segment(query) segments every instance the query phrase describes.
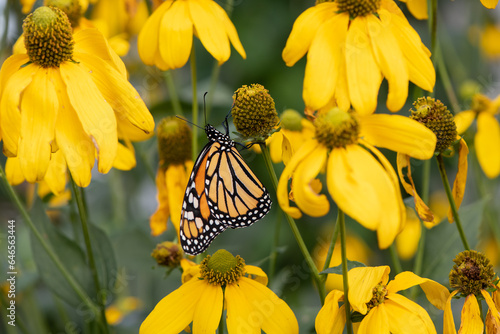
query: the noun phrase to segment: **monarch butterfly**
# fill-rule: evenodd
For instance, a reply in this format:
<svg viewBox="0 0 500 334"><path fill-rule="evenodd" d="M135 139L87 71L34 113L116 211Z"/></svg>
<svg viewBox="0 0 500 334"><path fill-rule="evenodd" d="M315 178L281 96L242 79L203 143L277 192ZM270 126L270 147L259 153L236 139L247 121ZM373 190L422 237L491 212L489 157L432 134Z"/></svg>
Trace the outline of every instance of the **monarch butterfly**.
<svg viewBox="0 0 500 334"><path fill-rule="evenodd" d="M249 226L266 215L269 211L272 203L268 192L243 160L234 143L227 134L223 134L210 125L205 125L205 131L209 141L202 150L195 163L187 185L182 208L180 226L180 239L183 250L188 254L195 255L204 252L215 237L228 228L240 228ZM227 132L227 117L224 124Z"/></svg>

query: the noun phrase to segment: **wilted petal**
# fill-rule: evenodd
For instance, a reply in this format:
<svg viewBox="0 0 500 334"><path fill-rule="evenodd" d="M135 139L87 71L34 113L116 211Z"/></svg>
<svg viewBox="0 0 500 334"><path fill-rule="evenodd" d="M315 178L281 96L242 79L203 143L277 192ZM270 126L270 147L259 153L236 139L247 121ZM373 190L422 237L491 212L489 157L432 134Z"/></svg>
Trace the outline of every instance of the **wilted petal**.
<svg viewBox="0 0 500 334"><path fill-rule="evenodd" d="M458 210L462 202L465 193L465 189L467 176L468 165L467 156L469 151L466 143L463 137L460 141L458 168L457 172L453 186L452 192L456 207L457 211ZM454 221L451 209L451 207L448 213L448 219L451 224Z"/></svg>
<svg viewBox="0 0 500 334"><path fill-rule="evenodd" d="M481 313L477 299L474 295L468 295L465 300L462 310L461 315L461 323L459 333L476 334L483 334L483 323L481 317Z"/></svg>

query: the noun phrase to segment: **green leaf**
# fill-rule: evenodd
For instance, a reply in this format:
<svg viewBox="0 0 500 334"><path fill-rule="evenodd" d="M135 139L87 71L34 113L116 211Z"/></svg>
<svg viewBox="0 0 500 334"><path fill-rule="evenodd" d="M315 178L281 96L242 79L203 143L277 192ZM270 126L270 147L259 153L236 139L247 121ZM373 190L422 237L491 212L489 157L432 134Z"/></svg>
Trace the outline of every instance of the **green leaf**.
<svg viewBox="0 0 500 334"><path fill-rule="evenodd" d="M37 198L30 213L34 223L67 270L81 287L89 296L95 296L96 292L93 284L92 277L82 250L75 242L64 235L54 227L47 216L42 202ZM33 255L40 277L50 290L73 307L79 307L83 305L81 299L44 249L42 245L36 237L31 233L30 238Z"/></svg>
<svg viewBox="0 0 500 334"><path fill-rule="evenodd" d="M337 274L342 275L342 265L338 265L340 266L332 267L328 268L319 273L321 274ZM359 267L366 267L366 265L360 262L347 260L347 265L348 271L354 268Z"/></svg>
<svg viewBox="0 0 500 334"><path fill-rule="evenodd" d="M106 233L100 228L92 224L89 224L89 231L94 258L98 274L100 286L101 289L106 289L106 291L113 291L114 286L116 281L118 272L116 260L113 248L110 240Z"/></svg>

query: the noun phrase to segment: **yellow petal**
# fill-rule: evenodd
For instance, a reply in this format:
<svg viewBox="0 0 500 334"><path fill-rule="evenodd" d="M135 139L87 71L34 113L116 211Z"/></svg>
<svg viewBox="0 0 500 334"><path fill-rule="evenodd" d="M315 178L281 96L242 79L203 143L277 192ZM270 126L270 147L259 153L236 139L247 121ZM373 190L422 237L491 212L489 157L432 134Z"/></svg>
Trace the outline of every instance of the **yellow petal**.
<svg viewBox="0 0 500 334"><path fill-rule="evenodd" d="M345 43L349 21L349 17L348 13L341 13L325 21L318 29L309 49L304 79L303 96L306 105L312 109L316 110L326 105L331 99L334 93L338 70L340 66L344 61L343 57L344 55Z"/></svg>
<svg viewBox="0 0 500 334"><path fill-rule="evenodd" d="M423 160L430 159L434 154L436 143L436 137L434 133L422 124L407 117L397 115L375 114L360 117L360 136L373 145L380 147L387 148L393 151L403 153L415 158Z"/></svg>
<svg viewBox="0 0 500 334"><path fill-rule="evenodd" d="M411 174L411 170L410 157L405 154L397 153L397 164L398 172L401 183L408 194L413 195L415 204L415 209L421 219L425 222L434 222L434 215L430 209L421 198L418 194L415 187ZM410 183L407 182L403 173L403 168L407 168L407 176L410 182Z"/></svg>
<svg viewBox="0 0 500 334"><path fill-rule="evenodd" d="M93 142L85 132L77 115L70 102L65 90L61 88L57 90L60 107L58 114L56 125L56 140L60 149L63 154L73 179L78 186L85 187L90 183L91 177L91 170L94 164L95 156L95 151ZM56 87L65 87L59 75L56 79Z"/></svg>
<svg viewBox="0 0 500 334"><path fill-rule="evenodd" d="M481 313L477 299L474 295L468 295L465 300L462 310L461 315L461 323L459 331L460 334L483 334L483 323L481 317Z"/></svg>
<svg viewBox="0 0 500 334"><path fill-rule="evenodd" d="M388 27L392 19L392 15L387 10L381 9L378 12L379 16L378 18L373 15L367 15L368 30L376 61L388 83L389 87L387 102L387 108L391 111L395 112L401 109L406 101L408 94L409 75L405 59L396 38Z"/></svg>
<svg viewBox="0 0 500 334"><path fill-rule="evenodd" d="M221 64L229 59L230 53L230 46L228 37L225 30L224 24L218 20L217 16L213 11L209 1L192 0L187 2L189 9L190 16L196 30L197 35L208 52Z"/></svg>
<svg viewBox="0 0 500 334"><path fill-rule="evenodd" d="M120 73L96 56L88 54L77 54L75 57L90 75L93 81L104 98L114 110L116 114L116 118L129 121L134 126L140 129L146 133L154 132L154 120L141 97L132 85L120 75Z"/></svg>
<svg viewBox="0 0 500 334"><path fill-rule="evenodd" d="M85 132L90 136L96 147L99 173L107 173L111 167L116 156L118 141L116 119L113 110L91 78L90 74L77 64L70 62L65 62L60 65L60 70L62 78L66 86L66 90L70 101L77 114Z"/></svg>
<svg viewBox="0 0 500 334"><path fill-rule="evenodd" d="M461 112L454 116L454 119L457 127L457 131L459 135L463 134L470 126L474 120L477 113L471 110L468 110L466 111Z"/></svg>
<svg viewBox="0 0 500 334"><path fill-rule="evenodd" d="M176 334L181 332L190 324L193 319L195 311L204 291L209 285L205 280L191 280L180 287L162 299L144 321L140 328L139 334Z"/></svg>
<svg viewBox="0 0 500 334"><path fill-rule="evenodd" d="M20 100L23 92L32 81L33 77L37 71L38 67L34 65L28 65L21 68L16 67L16 71L9 76L10 66L17 66L23 60L28 60L28 58L19 56L11 56L6 62L10 59L9 64L5 64L2 67L1 77L2 81L1 83L2 95L0 103L0 124L3 143L3 148L4 154L10 157L17 156L20 136L21 122Z"/></svg>
<svg viewBox="0 0 500 334"><path fill-rule="evenodd" d="M420 277L412 272L405 271L399 274L387 285L387 289L389 294L394 294L401 290L405 290L416 285L420 285L420 286L424 291L428 300L435 306L440 309L445 309L445 304L449 296L449 292L447 288L440 284L432 280L425 278Z"/></svg>
<svg viewBox="0 0 500 334"><path fill-rule="evenodd" d="M167 70L170 66L161 60L159 48L160 38L160 26L164 13L172 7L173 0L166 0L154 11L144 25L138 37L138 46L137 46L140 58L147 65L155 65L162 70ZM158 58L159 62L155 62ZM187 56L186 59L184 63L187 61Z"/></svg>
<svg viewBox="0 0 500 334"><path fill-rule="evenodd" d="M294 153L295 153L291 144L287 136L283 131L283 129L280 131L283 132L281 137L282 139L282 146L281 144L282 152L282 157L280 157L285 165L289 162Z"/></svg>
<svg viewBox="0 0 500 334"><path fill-rule="evenodd" d="M389 328L389 320L386 309L384 304L380 304L372 309L361 322L358 329L357 334L381 334L390 333Z"/></svg>
<svg viewBox="0 0 500 334"><path fill-rule="evenodd" d="M372 230L378 229L381 223L385 223L386 213L393 213L395 209L398 210L399 206L394 191L394 187L386 171L381 165L369 152L357 145L350 145L345 148L336 148L331 151L327 166L327 178L328 190L336 203L343 211L365 227Z"/></svg>
<svg viewBox="0 0 500 334"><path fill-rule="evenodd" d="M261 268L254 266L250 265L246 265L245 268L246 275L249 275L249 279L250 278L264 285L265 286L267 286L268 280L268 278L266 274Z"/></svg>
<svg viewBox="0 0 500 334"><path fill-rule="evenodd" d="M468 164L467 157L469 151L466 143L464 139L460 139L460 144L458 162L458 168L457 172L453 186L452 192L456 207L457 211L458 210L462 202L465 193L465 189L467 177ZM450 208L448 215L449 222L452 223L453 221L453 216Z"/></svg>
<svg viewBox="0 0 500 334"><path fill-rule="evenodd" d="M11 157L7 159L5 167L5 172L8 182L12 185L17 185L25 181L25 178L21 170L19 159L18 157Z"/></svg>
<svg viewBox="0 0 500 334"><path fill-rule="evenodd" d="M481 3L487 8L492 9L496 8L497 4L498 4L498 0L481 0Z"/></svg>
<svg viewBox="0 0 500 334"><path fill-rule="evenodd" d="M481 293L485 300L489 308L489 312L491 312L491 317L495 318L496 322L500 324L500 304L496 304L494 300L492 298L487 291L481 289ZM499 293L498 290L493 293Z"/></svg>
<svg viewBox="0 0 500 334"><path fill-rule="evenodd" d="M324 194L319 194L311 187L311 183L323 168L325 164L327 156L327 151L326 147L320 145L308 155L307 159L303 159L293 174L293 188L292 186L296 204L301 210L303 212L313 217L320 217L326 215L329 210L329 203L327 198Z"/></svg>
<svg viewBox="0 0 500 334"><path fill-rule="evenodd" d="M435 70L431 61L428 51L421 41L421 40L418 34L411 26L406 19L393 15L389 27L392 31L394 35L398 40L398 43L403 53L407 63L409 74L409 79L418 86L425 90L432 92L435 82Z"/></svg>
<svg viewBox="0 0 500 334"><path fill-rule="evenodd" d="M278 202L282 210L284 211L292 217L296 219L300 218L302 215L299 209L295 207L291 207L289 202L288 189L288 182L297 166L314 150L315 150L318 144L315 140L309 140L293 155L291 160L286 166L281 175L278 183L277 194Z"/></svg>
<svg viewBox="0 0 500 334"><path fill-rule="evenodd" d="M21 120L20 139L18 153L19 160L21 168L25 177L28 182L34 182L43 180L48 167L51 156L51 143L54 139L55 135L55 127L59 105L54 79L56 69L48 68L40 68L34 76L33 80L24 92L21 102Z"/></svg>
<svg viewBox="0 0 500 334"><path fill-rule="evenodd" d="M66 170L66 161L63 152L59 150L52 154L51 160L44 179L51 192L58 196L63 194L65 187L67 179Z"/></svg>
<svg viewBox="0 0 500 334"><path fill-rule="evenodd" d="M391 333L398 333L418 334L422 333L435 334L436 330L430 317L424 308L403 296L396 294L390 294L386 297L388 298L383 304L388 314L390 314L390 319L389 324Z"/></svg>
<svg viewBox="0 0 500 334"><path fill-rule="evenodd" d="M477 132L475 138L475 145L477 157L483 171L488 178L496 178L500 173L500 125L497 119L491 114L483 112L478 115L477 124Z"/></svg>
<svg viewBox="0 0 500 334"><path fill-rule="evenodd" d="M446 305L444 310L443 325L443 334L456 334L456 330L453 317L453 313L451 307L451 303L452 299L458 292L458 290L456 290L451 293L446 302Z"/></svg>
<svg viewBox="0 0 500 334"><path fill-rule="evenodd" d="M420 20L423 20L428 19L428 14L427 1L425 0L407 0L407 5L408 9L412 15L416 18Z"/></svg>
<svg viewBox="0 0 500 334"><path fill-rule="evenodd" d="M191 52L193 37L193 25L189 13L188 2L184 1L174 1L168 10L164 14L160 22L159 43L159 49L161 57L167 66L167 68L158 67L163 70L179 68L185 65Z"/></svg>
<svg viewBox="0 0 500 334"><path fill-rule="evenodd" d="M181 216L182 204L185 192L186 187L189 179L189 173L183 164L170 164L166 172L166 185L168 193L168 198L170 210L170 214L171 220L177 231L179 232Z"/></svg>
<svg viewBox="0 0 500 334"><path fill-rule="evenodd" d="M193 315L193 328L192 326L193 333L215 333L216 330L221 320L223 308L223 289L219 286L205 283Z"/></svg>
<svg viewBox="0 0 500 334"><path fill-rule="evenodd" d="M286 45L282 53L282 57L287 66L292 66L306 54L317 31L324 21L334 15L337 10L337 4L333 2L323 2L323 3L307 9L295 21L291 32L287 40Z"/></svg>
<svg viewBox="0 0 500 334"><path fill-rule="evenodd" d="M157 209L154 214L150 218L150 223L151 233L153 236L157 236L163 233L167 228L167 224L168 218L170 214L168 196L168 190L166 184L166 170L159 168L157 172L156 177L157 197L158 205Z"/></svg>
<svg viewBox="0 0 500 334"><path fill-rule="evenodd" d="M137 141L143 141L148 139L155 135L153 130L149 133L144 132L143 130L135 126L127 119L121 117L115 112L117 122L118 134L118 138L123 139L127 139L134 142Z"/></svg>
<svg viewBox="0 0 500 334"><path fill-rule="evenodd" d="M315 320L315 329L318 334L341 334L345 326L346 319L345 306L339 307L339 301L344 295L342 291L334 290L326 296L325 302L323 306L318 313Z"/></svg>
<svg viewBox="0 0 500 334"><path fill-rule="evenodd" d="M236 50L241 56L244 60L246 57L246 53L241 43L237 33L236 29L223 8L221 7L215 2L210 1L209 4L210 5L214 15L216 15L218 19L224 26L227 34L231 43Z"/></svg>
<svg viewBox="0 0 500 334"><path fill-rule="evenodd" d="M415 254L418 248L419 242L420 242L422 225L414 210L407 207L406 210L406 214L407 218L405 222L403 230L397 235L396 240L396 247L399 257L403 260L408 260L412 258Z"/></svg>
<svg viewBox="0 0 500 334"><path fill-rule="evenodd" d="M370 39L368 35L367 17L358 16L350 22L350 26L347 34L345 51L348 87L352 104L355 110L362 115L370 114L375 111L377 104L377 98L382 76L379 68L375 60Z"/></svg>
<svg viewBox="0 0 500 334"><path fill-rule="evenodd" d="M237 284L227 285L225 292L227 307L227 324L229 333L251 333L257 328L260 334L260 327L265 333L288 334L294 334L298 333L298 324L295 315L288 305L282 300L271 290L259 283L245 277L241 277ZM247 302L248 306L240 305ZM245 309L251 312L241 312ZM249 331L244 331L248 328Z"/></svg>
<svg viewBox="0 0 500 334"><path fill-rule="evenodd" d="M377 267L358 267L351 269L348 273L349 295L349 301L352 308L363 315L367 313L367 304L373 296L373 288L379 284L386 284L389 278L390 266L379 266Z"/></svg>
<svg viewBox="0 0 500 334"><path fill-rule="evenodd" d="M136 162L133 145L129 141L126 146L118 142L117 154L113 163L113 167L122 170L130 170L136 166Z"/></svg>

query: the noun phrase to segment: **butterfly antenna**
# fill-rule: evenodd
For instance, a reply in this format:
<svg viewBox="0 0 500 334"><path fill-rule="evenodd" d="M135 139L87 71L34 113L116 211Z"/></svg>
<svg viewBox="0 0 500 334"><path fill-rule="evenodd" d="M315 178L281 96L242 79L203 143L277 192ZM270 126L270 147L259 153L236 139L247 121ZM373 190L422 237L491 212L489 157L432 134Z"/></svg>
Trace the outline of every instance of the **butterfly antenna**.
<svg viewBox="0 0 500 334"><path fill-rule="evenodd" d="M193 126L194 126L203 130L205 130L204 128L184 118L180 116L176 115L176 117L192 125Z"/></svg>
<svg viewBox="0 0 500 334"><path fill-rule="evenodd" d="M206 97L208 93L209 92L205 92L203 96L203 100L204 104L203 109L204 111L205 125L207 124L207 118L206 103Z"/></svg>

